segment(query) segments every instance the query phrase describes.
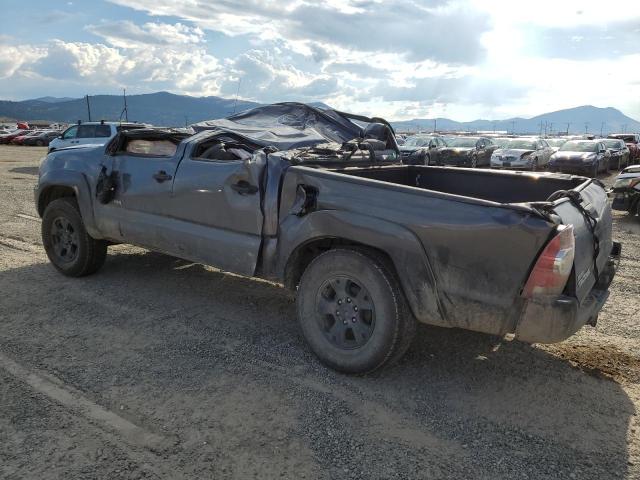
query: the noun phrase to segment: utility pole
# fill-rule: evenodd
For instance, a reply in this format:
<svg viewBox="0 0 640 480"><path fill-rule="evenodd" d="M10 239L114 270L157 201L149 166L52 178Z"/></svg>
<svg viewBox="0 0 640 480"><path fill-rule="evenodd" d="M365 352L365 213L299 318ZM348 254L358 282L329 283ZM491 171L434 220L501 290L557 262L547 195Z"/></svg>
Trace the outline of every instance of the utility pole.
<svg viewBox="0 0 640 480"><path fill-rule="evenodd" d="M538 135L542 136L543 124L543 123L541 120L539 124L540 130L540 134Z"/></svg>
<svg viewBox="0 0 640 480"><path fill-rule="evenodd" d="M568 122L567 125L566 131L566 135L570 134L569 133L570 124L572 123Z"/></svg>
<svg viewBox="0 0 640 480"><path fill-rule="evenodd" d="M236 112L236 109L238 98L242 78L240 77L239 76L237 90L234 103L233 114L237 113Z"/></svg>
<svg viewBox="0 0 640 480"><path fill-rule="evenodd" d="M188 118L185 114L184 118L185 120L185 128L189 127L188 126Z"/></svg>
<svg viewBox="0 0 640 480"><path fill-rule="evenodd" d="M553 133L553 122L550 122L549 133L551 136Z"/></svg>
<svg viewBox="0 0 640 480"><path fill-rule="evenodd" d="M603 135L603 131L605 124L605 122L602 122L601 125L600 134L601 138Z"/></svg>
<svg viewBox="0 0 640 480"><path fill-rule="evenodd" d="M88 115L88 121L91 122L91 114L90 107L89 96L87 93L85 96L86 100Z"/></svg>
<svg viewBox="0 0 640 480"><path fill-rule="evenodd" d="M588 134L588 127L590 122L585 122L585 134Z"/></svg>
<svg viewBox="0 0 640 480"><path fill-rule="evenodd" d="M128 112L126 96L126 90L127 89L123 88L123 92L124 108L123 112L124 112L125 117L125 121L128 122ZM122 115L121 116L122 118Z"/></svg>
<svg viewBox="0 0 640 480"><path fill-rule="evenodd" d="M491 122L493 123L493 133L495 133L496 129L496 121Z"/></svg>
<svg viewBox="0 0 640 480"><path fill-rule="evenodd" d="M513 119L512 121L512 134L515 134L515 123L516 123Z"/></svg>

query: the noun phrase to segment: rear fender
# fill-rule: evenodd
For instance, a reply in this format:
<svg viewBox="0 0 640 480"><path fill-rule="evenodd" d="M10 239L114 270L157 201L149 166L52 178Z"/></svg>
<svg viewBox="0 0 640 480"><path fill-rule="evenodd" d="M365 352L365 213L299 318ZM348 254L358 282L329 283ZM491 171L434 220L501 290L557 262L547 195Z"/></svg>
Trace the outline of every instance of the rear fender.
<svg viewBox="0 0 640 480"><path fill-rule="evenodd" d="M435 324L443 324L437 285L428 257L418 238L409 230L397 224L351 212L323 210L314 212L304 216L289 215L281 222L276 253L277 276L284 278L289 262L297 257L295 254L298 249L311 242L323 239L339 239L375 248L387 254L391 260L411 309L418 320Z"/></svg>

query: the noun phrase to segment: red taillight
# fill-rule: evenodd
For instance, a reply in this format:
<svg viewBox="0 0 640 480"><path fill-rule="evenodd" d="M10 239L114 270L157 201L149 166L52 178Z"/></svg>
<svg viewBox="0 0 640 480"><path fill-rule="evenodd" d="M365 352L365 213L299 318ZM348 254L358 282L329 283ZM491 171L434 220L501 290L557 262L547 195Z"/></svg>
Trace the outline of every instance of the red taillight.
<svg viewBox="0 0 640 480"><path fill-rule="evenodd" d="M526 283L522 292L522 296L528 298L538 295L558 295L562 293L571 273L574 259L575 247L574 233L572 225L562 225L557 228L557 233L544 249L538 258L534 267Z"/></svg>

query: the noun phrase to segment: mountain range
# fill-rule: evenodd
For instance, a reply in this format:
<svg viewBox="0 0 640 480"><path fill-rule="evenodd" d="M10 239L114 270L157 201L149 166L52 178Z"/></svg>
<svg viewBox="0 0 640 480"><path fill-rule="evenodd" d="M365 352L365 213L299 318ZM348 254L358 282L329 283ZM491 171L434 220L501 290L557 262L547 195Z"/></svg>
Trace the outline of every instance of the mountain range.
<svg viewBox="0 0 640 480"><path fill-rule="evenodd" d="M433 131L434 127L439 131L500 131L537 134L569 133L580 134L586 133L605 134L616 132L640 132L640 122L625 115L619 110L611 107L601 108L587 105L545 113L531 118L516 117L500 120L488 120L482 119L466 122L459 122L445 118L429 118L392 122L393 126L399 131Z"/></svg>
<svg viewBox="0 0 640 480"><path fill-rule="evenodd" d="M500 120L481 119L468 122L460 122L445 118L425 118L391 122L398 131L431 131L435 128L439 131L503 131L523 133L554 133L567 131L571 133L588 133L635 132L640 131L640 123L612 107L602 108L587 105L542 114L531 118L518 117ZM233 113L261 105L255 102L222 98L213 96L201 97L174 94L167 92L126 96L128 120L166 126L180 126L205 120L225 117ZM0 117L7 119L33 121L37 120L70 123L88 120L87 102L85 98L71 98L41 97L36 99L20 101L0 101ZM125 120L123 97L115 95L95 95L89 99L92 120ZM329 108L326 104L315 102L311 104L321 108Z"/></svg>

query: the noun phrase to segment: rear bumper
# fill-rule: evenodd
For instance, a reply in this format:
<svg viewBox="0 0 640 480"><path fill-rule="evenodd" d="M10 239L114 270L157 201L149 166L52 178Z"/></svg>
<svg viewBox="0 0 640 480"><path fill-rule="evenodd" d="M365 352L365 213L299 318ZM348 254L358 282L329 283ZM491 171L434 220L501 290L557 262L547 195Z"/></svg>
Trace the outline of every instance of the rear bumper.
<svg viewBox="0 0 640 480"><path fill-rule="evenodd" d="M609 295L608 288L615 274L620 256L621 247L620 243L615 242L607 265L600 274L598 282L587 296L580 304L575 297L561 295L561 296L540 297L528 300L525 305L516 328L515 338L530 343L554 343L562 341L574 334L586 324L595 326L598 315Z"/></svg>

